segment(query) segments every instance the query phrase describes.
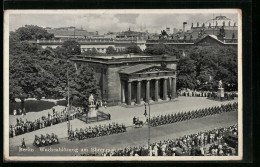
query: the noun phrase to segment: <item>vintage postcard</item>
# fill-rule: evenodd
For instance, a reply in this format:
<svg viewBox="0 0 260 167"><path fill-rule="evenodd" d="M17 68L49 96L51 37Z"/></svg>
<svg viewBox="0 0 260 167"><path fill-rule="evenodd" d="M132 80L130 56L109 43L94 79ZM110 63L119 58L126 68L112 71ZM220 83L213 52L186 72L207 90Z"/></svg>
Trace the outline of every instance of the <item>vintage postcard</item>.
<svg viewBox="0 0 260 167"><path fill-rule="evenodd" d="M243 160L242 91L242 11L238 9L208 9L180 10L174 9L160 10L107 10L5 10L4 16L4 161L142 161L176 161Z"/></svg>

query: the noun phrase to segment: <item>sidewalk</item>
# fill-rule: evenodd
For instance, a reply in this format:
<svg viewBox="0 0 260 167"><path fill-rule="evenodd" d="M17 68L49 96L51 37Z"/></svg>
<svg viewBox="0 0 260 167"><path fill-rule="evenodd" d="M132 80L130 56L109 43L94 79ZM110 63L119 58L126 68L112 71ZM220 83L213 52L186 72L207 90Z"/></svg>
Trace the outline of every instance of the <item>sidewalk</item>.
<svg viewBox="0 0 260 167"><path fill-rule="evenodd" d="M218 101L210 100L205 97L180 97L176 99L176 101L159 104L152 104L151 107L150 111L151 117L159 115L164 115L170 113L176 113L184 111L197 110L195 109L210 107L233 102L237 101L238 100L226 101L222 102ZM123 123L128 126L132 124L132 120L134 116L137 117L144 122L145 122L146 119L144 115L145 108L144 106L140 106L128 108L120 106L113 106L111 107L106 107L108 108L102 107L101 106L100 111L111 114L111 120L104 121L91 123L91 127L93 125L102 124L113 123L111 122L119 123ZM21 118L24 120L33 121L36 119L40 118L43 116L48 116L48 113L52 114L52 109L48 109L50 110L46 110L39 112L30 112L28 113L24 116L18 115L16 116L10 115L10 123L11 125L16 124L16 118L20 119ZM64 106L55 106L55 110L59 112L65 108ZM149 111L149 108L147 105L147 115Z"/></svg>

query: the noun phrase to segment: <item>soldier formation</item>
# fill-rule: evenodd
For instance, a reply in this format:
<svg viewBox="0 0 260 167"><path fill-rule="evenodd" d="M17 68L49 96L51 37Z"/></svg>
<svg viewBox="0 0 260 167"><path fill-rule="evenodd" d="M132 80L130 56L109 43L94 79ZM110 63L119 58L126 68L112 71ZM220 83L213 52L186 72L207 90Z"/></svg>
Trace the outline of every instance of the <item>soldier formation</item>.
<svg viewBox="0 0 260 167"><path fill-rule="evenodd" d="M176 114L177 113L173 114L174 113L162 116L164 115L153 117L150 120L150 126L159 126L161 125L174 123L192 119L199 118L207 116L221 113L226 112L237 111L238 109L238 104L239 103L235 102L233 104L231 103L219 106L211 107L197 110L193 111L183 112Z"/></svg>
<svg viewBox="0 0 260 167"><path fill-rule="evenodd" d="M147 146L133 147L129 146L125 148L106 150L103 152L94 151L86 154L80 154L83 156L232 156L237 155L237 140L232 141L233 145L228 138L230 135L237 136L238 134L238 125L231 126L212 130L207 130L203 132L195 133L197 134L186 135L182 137L174 139L170 139L150 144L149 150Z"/></svg>
<svg viewBox="0 0 260 167"><path fill-rule="evenodd" d="M80 130L77 129L73 131L72 129L71 132L70 130L68 139L72 141L73 140L82 140L86 139L91 138L102 136L104 136L121 133L126 132L126 126L123 124L114 123L106 125L101 125L93 127L90 126L85 128L86 129L80 128Z"/></svg>
<svg viewBox="0 0 260 167"><path fill-rule="evenodd" d="M55 144L59 144L59 140L57 135L53 133L51 135L47 134L45 135L47 136L45 136L41 134L41 136L40 137L36 135L35 134L35 138L33 144L33 145L37 147L47 146Z"/></svg>

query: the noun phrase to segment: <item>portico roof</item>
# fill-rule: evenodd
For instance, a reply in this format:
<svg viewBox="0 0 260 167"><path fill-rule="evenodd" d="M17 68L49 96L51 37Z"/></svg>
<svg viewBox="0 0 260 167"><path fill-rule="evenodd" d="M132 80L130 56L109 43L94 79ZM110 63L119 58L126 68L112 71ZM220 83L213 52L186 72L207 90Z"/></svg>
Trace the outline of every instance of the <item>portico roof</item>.
<svg viewBox="0 0 260 167"><path fill-rule="evenodd" d="M175 70L160 66L152 64L140 64L136 65L129 67L126 68L121 70L120 73L123 74L131 75L132 74L149 73L167 72L171 72L175 71Z"/></svg>
<svg viewBox="0 0 260 167"><path fill-rule="evenodd" d="M128 67L120 71L120 73L127 74L135 73L139 71L141 71L148 68L155 66L151 64L139 64L137 65L133 65L135 66Z"/></svg>

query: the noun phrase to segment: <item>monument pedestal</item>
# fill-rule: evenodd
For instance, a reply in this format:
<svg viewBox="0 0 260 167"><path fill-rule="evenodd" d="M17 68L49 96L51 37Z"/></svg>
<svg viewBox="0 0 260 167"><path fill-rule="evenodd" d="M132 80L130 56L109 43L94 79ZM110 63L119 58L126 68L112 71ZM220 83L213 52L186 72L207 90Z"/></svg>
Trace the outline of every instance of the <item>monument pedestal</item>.
<svg viewBox="0 0 260 167"><path fill-rule="evenodd" d="M93 117L97 117L97 113L96 106L94 105L89 105L88 108L89 106L88 116L89 118Z"/></svg>
<svg viewBox="0 0 260 167"><path fill-rule="evenodd" d="M218 97L222 100L223 97L224 99L224 88L218 88Z"/></svg>

